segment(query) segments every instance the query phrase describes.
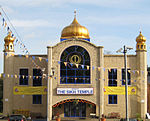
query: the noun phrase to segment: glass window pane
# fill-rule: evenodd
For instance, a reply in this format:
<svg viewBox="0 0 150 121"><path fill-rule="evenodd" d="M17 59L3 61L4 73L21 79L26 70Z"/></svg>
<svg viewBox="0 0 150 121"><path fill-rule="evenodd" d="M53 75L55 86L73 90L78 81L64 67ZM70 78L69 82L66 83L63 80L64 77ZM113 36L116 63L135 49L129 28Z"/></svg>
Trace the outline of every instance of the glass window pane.
<svg viewBox="0 0 150 121"><path fill-rule="evenodd" d="M90 65L90 61L83 61L85 62L84 65Z"/></svg>
<svg viewBox="0 0 150 121"><path fill-rule="evenodd" d="M90 83L90 78L85 78L85 83L88 84Z"/></svg>
<svg viewBox="0 0 150 121"><path fill-rule="evenodd" d="M86 103L82 103L81 109L82 115L82 117L86 117Z"/></svg>
<svg viewBox="0 0 150 121"><path fill-rule="evenodd" d="M110 78L108 85L108 86L112 86L113 84L111 79Z"/></svg>
<svg viewBox="0 0 150 121"><path fill-rule="evenodd" d="M111 104L117 104L117 95L108 95L108 103Z"/></svg>
<svg viewBox="0 0 150 121"><path fill-rule="evenodd" d="M65 77L61 77L60 82L62 84L66 83L66 78Z"/></svg>
<svg viewBox="0 0 150 121"><path fill-rule="evenodd" d="M41 69L33 69L33 86L42 86L42 73Z"/></svg>
<svg viewBox="0 0 150 121"><path fill-rule="evenodd" d="M117 86L117 81L115 80L113 80L113 86Z"/></svg>
<svg viewBox="0 0 150 121"><path fill-rule="evenodd" d="M131 69L127 69L127 75L128 81L128 85L131 85L131 75L129 71ZM122 85L125 85L125 80L124 82L125 78L125 69L122 69Z"/></svg>
<svg viewBox="0 0 150 121"><path fill-rule="evenodd" d="M69 77L73 77L75 74L75 70L73 70L69 69L68 71L67 69L67 74Z"/></svg>
<svg viewBox="0 0 150 121"><path fill-rule="evenodd" d="M116 82L117 78L117 69L112 69L110 70L112 71L108 70L108 77L109 81L108 82L108 86L117 86L117 80Z"/></svg>
<svg viewBox="0 0 150 121"><path fill-rule="evenodd" d="M76 79L71 77L69 78L67 78L67 83L75 83L75 81Z"/></svg>
<svg viewBox="0 0 150 121"><path fill-rule="evenodd" d="M109 97L109 104L112 104L112 95L107 96Z"/></svg>
<svg viewBox="0 0 150 121"><path fill-rule="evenodd" d="M62 76L66 76L66 70L60 70L60 72Z"/></svg>
<svg viewBox="0 0 150 121"><path fill-rule="evenodd" d="M69 113L70 113L69 108L69 103L65 103L64 106L64 111L65 117L69 117L70 116Z"/></svg>
<svg viewBox="0 0 150 121"><path fill-rule="evenodd" d="M82 77L83 74L84 76L84 70L76 70L76 76Z"/></svg>
<svg viewBox="0 0 150 121"><path fill-rule="evenodd" d="M114 104L117 104L117 95L112 96L114 97Z"/></svg>
<svg viewBox="0 0 150 121"><path fill-rule="evenodd" d="M19 84L22 85L28 85L28 69L20 69L19 75L20 73Z"/></svg>
<svg viewBox="0 0 150 121"><path fill-rule="evenodd" d="M84 70L85 77L89 76L90 74L90 70Z"/></svg>
<svg viewBox="0 0 150 121"><path fill-rule="evenodd" d="M42 104L42 95L33 95L33 104Z"/></svg>

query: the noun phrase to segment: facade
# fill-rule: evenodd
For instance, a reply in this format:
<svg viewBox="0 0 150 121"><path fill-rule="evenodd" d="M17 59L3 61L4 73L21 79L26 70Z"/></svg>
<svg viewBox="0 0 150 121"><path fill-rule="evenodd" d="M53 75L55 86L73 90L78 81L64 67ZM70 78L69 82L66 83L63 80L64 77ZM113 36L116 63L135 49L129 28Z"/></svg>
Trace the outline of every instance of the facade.
<svg viewBox="0 0 150 121"><path fill-rule="evenodd" d="M147 111L150 115L150 75L149 70L150 72L150 67L147 68L148 73L147 80Z"/></svg>
<svg viewBox="0 0 150 121"><path fill-rule="evenodd" d="M150 95L149 97L150 89L150 84L148 84L147 87L148 88L147 91L147 111L150 115L150 108L149 110L150 106Z"/></svg>
<svg viewBox="0 0 150 121"><path fill-rule="evenodd" d="M0 74L1 75L0 78L0 111L2 114L3 110L3 81L2 74Z"/></svg>
<svg viewBox="0 0 150 121"><path fill-rule="evenodd" d="M35 55L25 56L15 55L13 45L13 39L10 34L5 38L4 63L4 95L3 112L6 116L12 113L26 113L32 117L37 116L47 117L48 113L48 120L52 119L53 116L60 115L60 117L66 117L71 119L73 117L90 117L91 113L97 116L101 116L103 114L110 118L114 114L121 118L125 118L125 82L124 55L104 55L103 46L97 46L91 43L88 30L83 26L78 23L75 17L71 24L63 29L61 35L60 42L54 46L47 46L47 54L43 55ZM130 118L134 118L138 114L144 119L147 112L147 73L146 40L140 31L139 35L136 39L136 55L127 55L128 81L128 102L129 108L128 110ZM42 58L46 58L46 61Z"/></svg>

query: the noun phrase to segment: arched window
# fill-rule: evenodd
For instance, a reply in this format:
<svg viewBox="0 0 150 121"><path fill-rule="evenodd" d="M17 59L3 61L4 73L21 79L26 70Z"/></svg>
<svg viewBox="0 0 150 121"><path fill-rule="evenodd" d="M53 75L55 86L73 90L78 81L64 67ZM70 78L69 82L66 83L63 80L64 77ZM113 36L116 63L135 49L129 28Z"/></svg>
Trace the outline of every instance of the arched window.
<svg viewBox="0 0 150 121"><path fill-rule="evenodd" d="M64 50L61 56L60 63L60 83L63 84L89 84L90 82L90 57L87 51L83 48L79 46L71 46Z"/></svg>
<svg viewBox="0 0 150 121"><path fill-rule="evenodd" d="M10 47L7 45L6 48L7 49Z"/></svg>
<svg viewBox="0 0 150 121"><path fill-rule="evenodd" d="M12 45L10 45L10 49L12 49Z"/></svg>
<svg viewBox="0 0 150 121"><path fill-rule="evenodd" d="M141 49L143 49L143 45L141 45Z"/></svg>

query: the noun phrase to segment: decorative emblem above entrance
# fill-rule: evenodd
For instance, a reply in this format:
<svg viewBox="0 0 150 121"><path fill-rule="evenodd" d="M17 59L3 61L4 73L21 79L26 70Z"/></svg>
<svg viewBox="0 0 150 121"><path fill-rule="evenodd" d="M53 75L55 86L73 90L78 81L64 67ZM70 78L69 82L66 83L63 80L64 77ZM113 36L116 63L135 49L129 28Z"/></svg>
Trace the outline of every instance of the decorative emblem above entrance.
<svg viewBox="0 0 150 121"><path fill-rule="evenodd" d="M72 55L69 59L70 62L72 63L79 64L81 61L81 57L79 55L75 54L76 55Z"/></svg>

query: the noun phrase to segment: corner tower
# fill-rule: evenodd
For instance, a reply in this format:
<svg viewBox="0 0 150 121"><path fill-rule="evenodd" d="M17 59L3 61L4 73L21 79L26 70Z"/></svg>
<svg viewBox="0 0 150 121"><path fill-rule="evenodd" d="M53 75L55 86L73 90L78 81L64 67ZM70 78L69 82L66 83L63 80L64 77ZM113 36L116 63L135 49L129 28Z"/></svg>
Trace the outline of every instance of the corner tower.
<svg viewBox="0 0 150 121"><path fill-rule="evenodd" d="M76 18L76 11L73 13L75 13L73 22L68 26L67 26L62 30L61 35L60 41L61 39L61 41L73 38L83 39L89 41L90 41L90 39L88 29L83 26L81 26L78 22Z"/></svg>
<svg viewBox="0 0 150 121"><path fill-rule="evenodd" d="M5 76L3 82L3 93L4 97L2 98L6 101L3 101L3 113L4 115L8 115L12 114L12 108L13 106L12 107L13 102L12 104L13 98L13 78L10 78L11 75L13 75L14 69L13 71L14 67L14 56L11 55L14 55L14 45L13 43L15 39L11 36L11 33L9 33L4 39L5 44L4 45L4 74Z"/></svg>
<svg viewBox="0 0 150 121"><path fill-rule="evenodd" d="M136 75L137 81L137 97L138 105L137 103L138 109L138 113L142 116L140 117L145 118L147 111L147 56L146 43L146 39L142 34L142 32L139 32L141 33L137 36L136 41L137 42L136 47L137 62L136 65L137 68L136 68L139 72L140 73Z"/></svg>

